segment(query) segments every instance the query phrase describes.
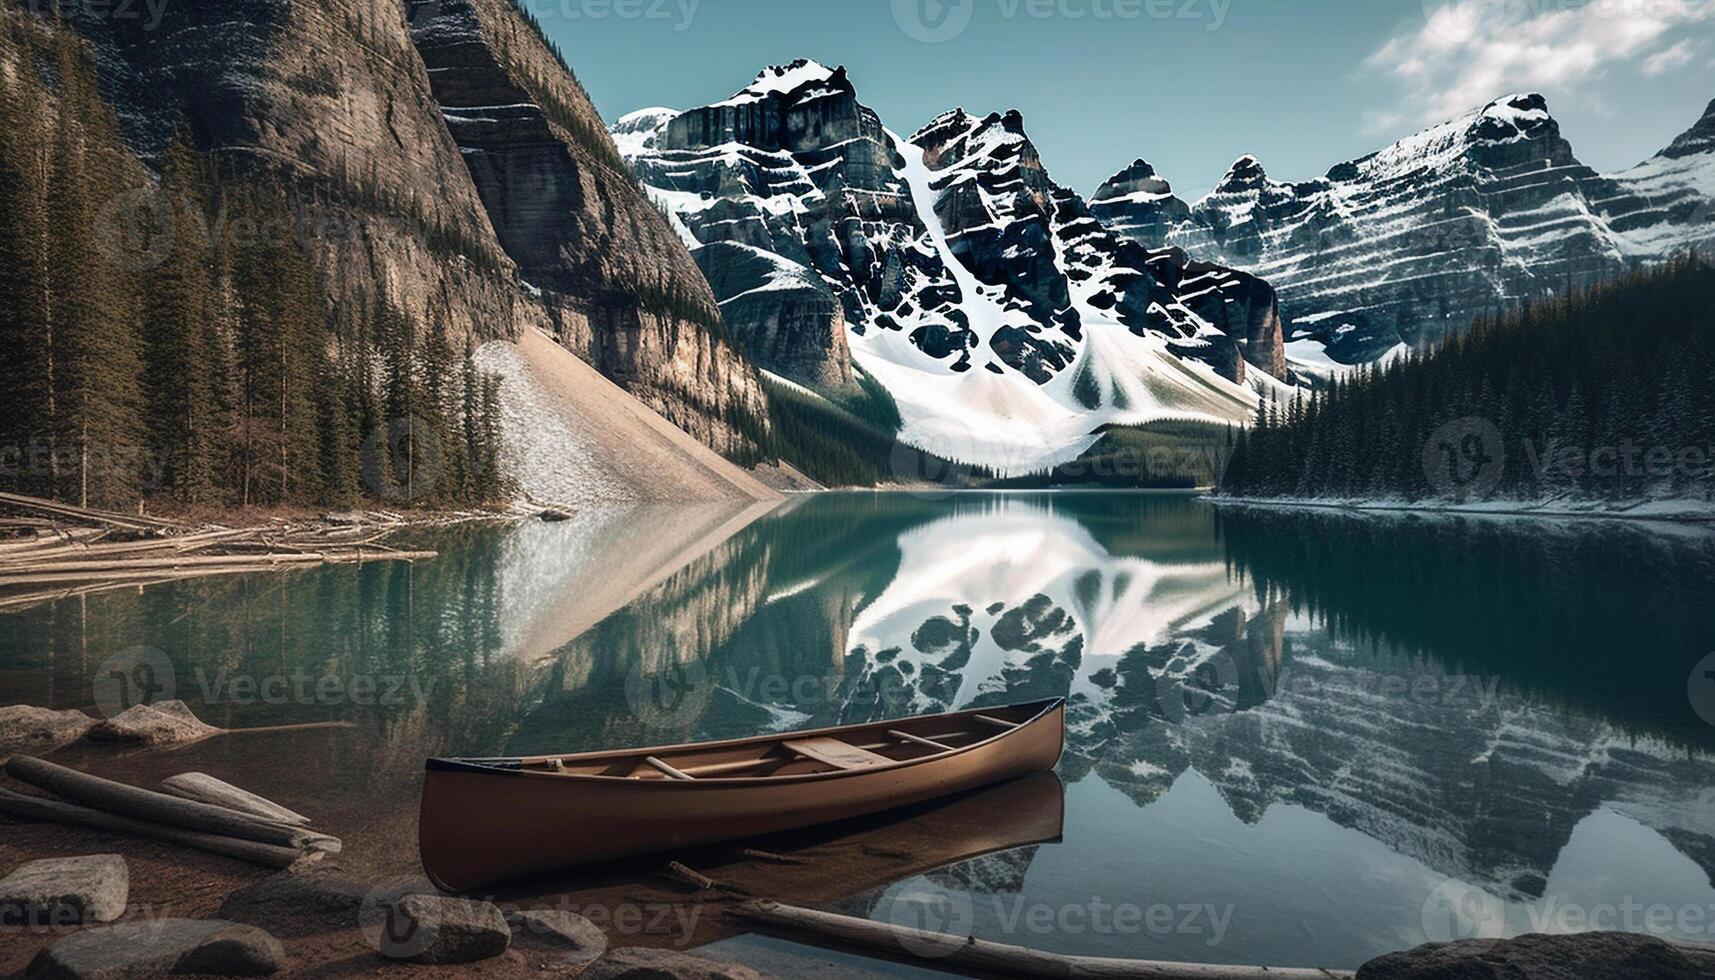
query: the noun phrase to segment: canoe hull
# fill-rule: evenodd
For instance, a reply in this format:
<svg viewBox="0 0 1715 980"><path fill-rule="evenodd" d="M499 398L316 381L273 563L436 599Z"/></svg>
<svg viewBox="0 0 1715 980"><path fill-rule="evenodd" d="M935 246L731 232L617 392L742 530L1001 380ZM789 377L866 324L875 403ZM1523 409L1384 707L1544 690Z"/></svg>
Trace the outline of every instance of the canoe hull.
<svg viewBox="0 0 1715 980"><path fill-rule="evenodd" d="M791 779L713 779L686 781L571 778L548 773L431 764L425 783L419 822L420 849L426 874L441 888L459 893L516 879L600 862L802 828L920 803L1054 768L1062 751L1065 707L1057 703L1018 729L950 755L876 770L825 774Z"/></svg>

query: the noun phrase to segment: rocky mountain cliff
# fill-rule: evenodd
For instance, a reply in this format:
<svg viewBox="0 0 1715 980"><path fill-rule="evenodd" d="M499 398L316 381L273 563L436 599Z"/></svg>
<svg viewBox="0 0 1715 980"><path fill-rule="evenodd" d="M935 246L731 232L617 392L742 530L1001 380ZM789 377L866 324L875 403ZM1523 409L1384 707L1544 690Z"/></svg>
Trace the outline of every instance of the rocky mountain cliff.
<svg viewBox="0 0 1715 980"><path fill-rule="evenodd" d="M1425 130L1369 156L1333 167L1324 178L1295 183L1272 180L1254 156L1239 159L1208 196L1192 204L1180 199L1146 161L1139 160L1104 183L1092 200L1092 211L1109 226L1148 247L1175 246L1263 277L1276 286L1307 361L1321 346L1336 363L1354 364L1374 360L1403 345L1422 348L1467 325L1482 313L1600 281L1628 268L1715 240L1708 199L1715 180L1714 122L1707 118L1656 159L1621 174L1602 176L1578 161L1541 95L1505 97L1451 122Z"/></svg>
<svg viewBox="0 0 1715 980"><path fill-rule="evenodd" d="M197 145L229 168L291 189L297 237L306 244L333 304L355 307L365 319L383 298L422 324L433 309L446 314L455 330L483 337L507 336L532 317L531 302L515 287L515 265L496 242L456 145L449 136L398 7L343 0L304 5L275 0L229 3L193 1L165 5L153 30L145 18L102 17L82 5L64 5L67 22L97 50L104 96L117 108L126 139L146 160L159 160L178 121L187 126Z"/></svg>
<svg viewBox="0 0 1715 980"><path fill-rule="evenodd" d="M672 211L712 283L737 340L766 371L835 398L859 375L879 381L898 404L904 441L952 458L1019 472L1078 455L1102 426L1173 417L1228 421L1248 417L1257 391L1288 383L1283 326L1272 288L1249 274L1192 261L1179 249L1149 250L1105 230L1078 194L1053 182L1016 112L977 117L960 110L940 116L907 140L893 133L860 99L846 71L803 61L765 70L730 99L684 112L653 108L627 116L614 127L615 140L658 202Z"/></svg>
<svg viewBox="0 0 1715 980"><path fill-rule="evenodd" d="M724 329L707 286L671 229L630 179L581 87L508 0L415 0L405 3L186 0L161 7L160 19L99 16L93 8L66 4L68 21L98 52L103 94L118 110L127 141L147 160L157 160L181 120L198 147L250 181L285 188L301 241L325 284L328 306L354 322L370 322L384 302L422 328L436 317L477 340L514 337L525 327L540 326L682 428L731 458L754 459L769 428L758 376L723 339Z"/></svg>
<svg viewBox="0 0 1715 980"><path fill-rule="evenodd" d="M767 428L767 409L755 371L724 339L724 324L709 288L667 222L640 192L583 89L542 39L505 0L412 0L409 11L412 41L420 54L445 123L460 151L501 245L516 263L528 289L540 297L560 341L682 428L729 456L752 459Z"/></svg>

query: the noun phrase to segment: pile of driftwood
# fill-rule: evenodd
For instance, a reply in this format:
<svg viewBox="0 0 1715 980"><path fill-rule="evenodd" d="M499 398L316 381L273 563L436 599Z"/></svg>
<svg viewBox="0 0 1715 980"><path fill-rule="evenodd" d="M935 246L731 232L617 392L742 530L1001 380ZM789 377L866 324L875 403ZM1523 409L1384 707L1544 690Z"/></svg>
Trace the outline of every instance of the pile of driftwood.
<svg viewBox="0 0 1715 980"><path fill-rule="evenodd" d="M152 585L187 578L260 572L324 564L414 560L436 557L434 552L396 550L380 542L407 524L401 515L377 512L333 516L309 522L278 522L254 527L186 526L154 518L93 510L15 494L0 493L0 610L115 588Z"/></svg>
<svg viewBox="0 0 1715 980"><path fill-rule="evenodd" d="M340 840L308 829L307 818L224 782L202 774L183 774L164 781L165 794L108 780L27 756L14 756L4 767L9 776L55 795L51 798L0 790L0 813L18 820L64 824L148 838L281 869L315 854L339 853Z"/></svg>

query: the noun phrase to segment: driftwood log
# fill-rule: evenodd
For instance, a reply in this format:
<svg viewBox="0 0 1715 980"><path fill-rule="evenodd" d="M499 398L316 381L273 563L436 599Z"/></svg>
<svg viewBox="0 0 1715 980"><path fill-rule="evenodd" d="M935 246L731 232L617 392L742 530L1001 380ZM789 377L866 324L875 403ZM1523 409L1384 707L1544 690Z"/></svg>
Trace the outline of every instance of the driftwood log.
<svg viewBox="0 0 1715 980"><path fill-rule="evenodd" d="M1034 977L1107 980L1351 980L1354 973L1328 970L1189 964L1054 954L1018 946L917 929L768 901L746 902L736 909L739 915L789 935L879 953L889 957L984 975L996 974Z"/></svg>
<svg viewBox="0 0 1715 980"><path fill-rule="evenodd" d="M28 756L15 756L6 763L7 774L70 801L108 813L122 813L152 823L294 850L308 849L338 852L338 839L287 825L265 821L230 809L177 797L104 779Z"/></svg>
<svg viewBox="0 0 1715 980"><path fill-rule="evenodd" d="M267 821L295 827L309 827L310 819L270 800L203 773L192 772L172 776L162 782L162 787L167 793L181 798L226 808Z"/></svg>
<svg viewBox="0 0 1715 980"><path fill-rule="evenodd" d="M306 851L186 830L104 812L63 802L38 798L0 789L0 812L21 820L58 823L149 838L274 868L287 868L307 857Z"/></svg>
<svg viewBox="0 0 1715 980"><path fill-rule="evenodd" d="M433 551L407 552L386 547L381 540L411 523L446 525L496 517L483 514L445 515L430 522L409 522L400 515L376 512L316 521L278 521L255 527L188 526L154 518L96 510L15 494L0 494L0 608L15 608L118 587L151 585L188 578L277 572L326 564L412 561L437 557Z"/></svg>

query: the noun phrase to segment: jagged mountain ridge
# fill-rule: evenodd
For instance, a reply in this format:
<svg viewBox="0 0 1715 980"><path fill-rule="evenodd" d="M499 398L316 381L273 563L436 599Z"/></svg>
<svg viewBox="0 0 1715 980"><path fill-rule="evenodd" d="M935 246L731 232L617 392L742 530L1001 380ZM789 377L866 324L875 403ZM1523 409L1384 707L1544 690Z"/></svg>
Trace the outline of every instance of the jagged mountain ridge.
<svg viewBox="0 0 1715 980"><path fill-rule="evenodd" d="M1541 95L1525 94L1502 98L1460 118L1422 131L1369 156L1335 166L1321 179L1299 182L1274 181L1252 155L1239 159L1210 194L1192 204L1180 199L1146 160L1139 160L1106 181L1092 199L1092 210L1112 228L1150 247L1172 244L1260 276L1277 286L1306 360L1323 346L1337 364L1373 361L1403 346L1421 349L1462 328L1483 313L1610 278L1630 267L1715 241L1709 196L1715 189L1715 113L1657 158L1621 174L1602 176L1578 160Z"/></svg>
<svg viewBox="0 0 1715 980"><path fill-rule="evenodd" d="M1261 390L1287 382L1282 325L1272 289L1250 275L1190 261L1181 250L1147 250L1105 231L1078 194L1051 181L1016 112L978 117L956 109L906 139L894 133L861 101L846 71L801 61L765 70L731 99L682 112L651 108L623 117L613 128L616 141L656 200L674 214L716 291L737 338L764 369L825 394L837 395L855 367L888 388L904 420L902 440L943 455L1017 473L1073 457L1091 445L1102 425L1177 416L1233 422L1248 417Z"/></svg>

